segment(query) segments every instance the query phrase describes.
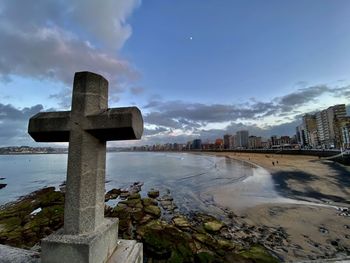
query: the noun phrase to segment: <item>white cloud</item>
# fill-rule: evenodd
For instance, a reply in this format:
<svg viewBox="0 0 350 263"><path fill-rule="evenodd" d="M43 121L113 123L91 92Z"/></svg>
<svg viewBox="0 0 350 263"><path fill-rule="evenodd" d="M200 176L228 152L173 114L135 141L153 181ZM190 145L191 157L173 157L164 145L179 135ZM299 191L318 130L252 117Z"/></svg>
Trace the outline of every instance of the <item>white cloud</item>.
<svg viewBox="0 0 350 263"><path fill-rule="evenodd" d="M117 52L130 36L132 31L127 19L135 8L140 4L140 0L106 0L102 1L86 0L40 0L34 1L6 0L1 2L0 11L0 48L1 52L0 59L0 79L8 82L12 75L16 75L29 78L43 78L62 82L71 87L74 72L89 70L103 75L110 81L112 93L120 93L124 82L132 82L138 79L139 75L128 62L118 57Z"/></svg>

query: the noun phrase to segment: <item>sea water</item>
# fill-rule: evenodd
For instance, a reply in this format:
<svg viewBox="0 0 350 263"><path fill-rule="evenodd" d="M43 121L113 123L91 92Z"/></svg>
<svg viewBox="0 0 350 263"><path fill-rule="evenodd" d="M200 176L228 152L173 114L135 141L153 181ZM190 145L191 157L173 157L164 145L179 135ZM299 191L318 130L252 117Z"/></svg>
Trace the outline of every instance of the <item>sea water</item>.
<svg viewBox="0 0 350 263"><path fill-rule="evenodd" d="M143 182L142 193L143 197L152 188L160 189L161 193L170 192L179 208L194 209L206 206L210 197L205 196L204 200L202 194L215 187L233 185L238 186L243 183L249 178L253 178L259 168L253 166L248 163L227 158L200 154L153 152L114 152L107 153L106 174L106 191L115 188L127 188L135 182ZM10 202L41 188L51 186L58 187L66 180L67 154L34 154L32 155L0 155L0 177L6 178L0 182L5 183L6 187L0 190L0 205ZM264 184L270 187L267 192L273 191L271 182ZM260 189L255 189L257 196L261 196Z"/></svg>

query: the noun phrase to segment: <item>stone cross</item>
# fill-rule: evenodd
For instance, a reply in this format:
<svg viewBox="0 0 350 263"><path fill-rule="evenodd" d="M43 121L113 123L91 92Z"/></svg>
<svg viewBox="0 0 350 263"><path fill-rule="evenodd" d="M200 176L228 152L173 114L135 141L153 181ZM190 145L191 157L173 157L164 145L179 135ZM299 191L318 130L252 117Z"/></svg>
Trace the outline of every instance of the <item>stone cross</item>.
<svg viewBox="0 0 350 263"><path fill-rule="evenodd" d="M113 140L125 140L140 139L143 132L143 120L139 109L135 107L119 108L108 108L108 81L101 76L90 72L79 72L75 74L74 81L71 111L49 112L38 113L29 120L28 132L36 142L69 142L68 162L65 201L64 222L64 230L62 234L70 237L82 235L95 236L107 224L104 215L105 172L106 160L106 141Z"/></svg>

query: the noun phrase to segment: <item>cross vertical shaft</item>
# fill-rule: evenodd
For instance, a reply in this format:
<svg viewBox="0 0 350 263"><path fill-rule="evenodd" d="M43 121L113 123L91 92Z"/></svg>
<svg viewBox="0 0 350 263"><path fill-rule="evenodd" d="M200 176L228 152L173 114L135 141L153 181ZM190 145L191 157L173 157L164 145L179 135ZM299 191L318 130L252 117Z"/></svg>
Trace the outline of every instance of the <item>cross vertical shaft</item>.
<svg viewBox="0 0 350 263"><path fill-rule="evenodd" d="M104 218L104 205L106 154L106 142L112 140L132 140L141 138L143 131L143 120L140 110L136 107L114 108L108 108L108 81L101 76L90 72L77 72L74 78L72 102L72 111L41 112L30 118L28 128L28 132L36 142L69 142L68 163L65 199L64 228L42 240L41 244L42 250L42 262L49 263L74 262L81 263L105 263L112 254L117 252L118 228L118 220ZM142 246L137 245L138 262L142 262ZM121 249L119 253L124 253Z"/></svg>
<svg viewBox="0 0 350 263"><path fill-rule="evenodd" d="M77 74L74 80L74 84L72 100L71 124L68 165L67 174L65 211L64 216L64 232L67 234L81 234L94 231L103 223L104 217L104 195L105 173L106 142L98 139L83 129L83 123L85 120L86 116L93 115L107 109L108 83L101 75L92 74Z"/></svg>

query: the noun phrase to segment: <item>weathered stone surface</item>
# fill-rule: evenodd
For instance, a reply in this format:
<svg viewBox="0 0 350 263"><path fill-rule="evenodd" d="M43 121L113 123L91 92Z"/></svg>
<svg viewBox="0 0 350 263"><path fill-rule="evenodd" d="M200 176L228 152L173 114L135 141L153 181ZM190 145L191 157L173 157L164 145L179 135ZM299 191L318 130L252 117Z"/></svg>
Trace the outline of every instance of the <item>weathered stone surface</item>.
<svg viewBox="0 0 350 263"><path fill-rule="evenodd" d="M40 263L40 257L39 259L40 254L36 252L7 246L3 245L0 245L0 262L3 263Z"/></svg>
<svg viewBox="0 0 350 263"><path fill-rule="evenodd" d="M68 165L65 197L64 232L43 240L43 262L50 262L103 262L114 249L117 241L117 235L111 233L114 226L109 224L104 218L106 149L106 140L117 140L140 139L143 131L143 121L139 109L135 107L108 109L108 81L98 74L87 72L77 72L74 78L72 102L72 110L68 112L59 112L39 113L30 119L28 129L29 134L37 141L46 142L69 141ZM136 199L141 203L140 198Z"/></svg>
<svg viewBox="0 0 350 263"><path fill-rule="evenodd" d="M88 234L82 235L66 235L63 231L59 231L42 240L41 244L42 248L42 252L41 257L43 262L54 263L70 262L83 263L89 262L92 263L97 263L106 262L108 258L112 255L117 245L118 229L118 220L105 219L105 225L102 225L98 230Z"/></svg>
<svg viewBox="0 0 350 263"><path fill-rule="evenodd" d="M118 249L113 254L107 262L108 263L123 263L121 262L130 263L128 262L137 263L142 263L143 261L143 248L142 243L137 243L136 241L132 240L122 240L122 239L118 241Z"/></svg>

